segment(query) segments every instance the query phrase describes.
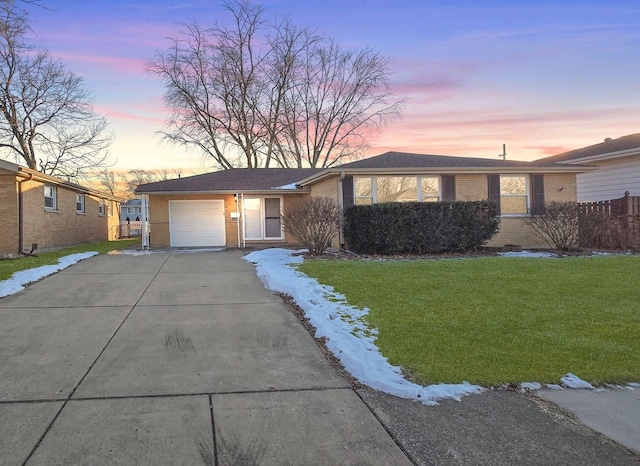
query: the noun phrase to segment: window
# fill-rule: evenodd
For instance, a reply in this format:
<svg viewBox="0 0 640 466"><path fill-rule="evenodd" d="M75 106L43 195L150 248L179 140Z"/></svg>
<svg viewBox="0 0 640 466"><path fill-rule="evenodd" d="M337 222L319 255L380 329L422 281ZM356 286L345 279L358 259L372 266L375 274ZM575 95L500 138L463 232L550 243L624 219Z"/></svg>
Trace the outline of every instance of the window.
<svg viewBox="0 0 640 466"><path fill-rule="evenodd" d="M432 176L428 177L421 177L420 179L421 183L420 198L422 202L438 202L440 199L440 188L439 177Z"/></svg>
<svg viewBox="0 0 640 466"><path fill-rule="evenodd" d="M80 193L76 193L76 209L77 213L85 213L85 198L84 194Z"/></svg>
<svg viewBox="0 0 640 466"><path fill-rule="evenodd" d="M356 177L354 180L354 201L356 205L368 205L373 203L373 187L372 178L365 178Z"/></svg>
<svg viewBox="0 0 640 466"><path fill-rule="evenodd" d="M489 201L497 205L501 215L526 215L529 211L529 177L526 175L487 175L487 180L489 184Z"/></svg>
<svg viewBox="0 0 640 466"><path fill-rule="evenodd" d="M502 215L523 215L527 214L528 210L527 181L527 177L523 175L522 176L510 175L500 175L500 210Z"/></svg>
<svg viewBox="0 0 640 466"><path fill-rule="evenodd" d="M354 191L354 201L356 205L366 205L374 203L393 202L414 202L418 201L427 202L436 202L441 200L441 176L425 176L421 177L411 176L379 176L377 177L354 177L353 181ZM455 197L455 191L452 195Z"/></svg>
<svg viewBox="0 0 640 466"><path fill-rule="evenodd" d="M100 198L98 202L98 210L99 216L104 216L105 214L105 200L101 198Z"/></svg>
<svg viewBox="0 0 640 466"><path fill-rule="evenodd" d="M56 195L56 187L52 185L44 185L44 190L45 210L57 210Z"/></svg>
<svg viewBox="0 0 640 466"><path fill-rule="evenodd" d="M387 177L375 177L376 191L376 203L389 202L414 202L418 201L417 177L408 177L391 176Z"/></svg>
<svg viewBox="0 0 640 466"><path fill-rule="evenodd" d="M276 197L244 198L244 223L245 239L252 240L279 239L284 239L281 218L281 198Z"/></svg>

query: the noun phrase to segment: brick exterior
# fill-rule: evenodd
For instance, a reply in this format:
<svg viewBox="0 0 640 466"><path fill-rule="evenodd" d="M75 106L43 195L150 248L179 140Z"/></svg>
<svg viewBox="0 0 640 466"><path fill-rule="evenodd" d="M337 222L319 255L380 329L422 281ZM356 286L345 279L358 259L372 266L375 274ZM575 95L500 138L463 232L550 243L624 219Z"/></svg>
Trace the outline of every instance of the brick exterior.
<svg viewBox="0 0 640 466"><path fill-rule="evenodd" d="M149 212L151 231L151 247L169 247L170 243L169 212L169 200L224 200L226 247L238 247L238 228L240 228L240 237L242 237L242 220L238 226L238 220L231 218L231 213L236 211L236 205L235 196L231 194L207 195L149 195ZM285 233L285 240L276 240L272 239L261 241L246 241L246 246L285 245L295 245L295 240ZM288 204L300 196L288 194L283 196L282 208L286 209ZM241 202L238 206L238 211L242 211ZM276 197L272 193L271 197Z"/></svg>
<svg viewBox="0 0 640 466"><path fill-rule="evenodd" d="M525 224L523 217L506 217L502 216L499 233L487 243L487 246L496 247L501 247L511 244L518 245L527 248L548 248L547 243L534 233L532 229ZM567 173L554 173L550 174L544 174L544 184L545 202L549 202L553 201L564 202L576 201L577 196L576 179L576 175Z"/></svg>
<svg viewBox="0 0 640 466"><path fill-rule="evenodd" d="M168 200L206 200L223 199L225 204L226 247L238 247L238 222L231 218L231 213L236 211L235 195L212 194L192 195L182 195L176 193L168 195L149 195L151 231L151 247L166 247L170 246ZM500 247L509 244L516 244L525 247L547 247L546 243L536 236L532 230L525 225L523 217L510 217L504 216L501 220L500 232L486 245L496 247ZM576 177L574 173L552 173L544 175L545 201L576 201ZM488 198L487 174L456 174L456 200L484 200ZM311 196L323 196L338 199L338 190L339 176L335 175L310 186ZM295 240L285 234L285 240L247 241L247 246L260 246L295 245ZM305 196L309 194L295 195L287 194L283 196L283 209L298 196ZM335 247L340 246L337 236L331 246Z"/></svg>
<svg viewBox="0 0 640 466"><path fill-rule="evenodd" d="M18 252L18 237L19 233L18 216L18 200L16 178L14 174L0 169L0 254L5 253L14 253Z"/></svg>
<svg viewBox="0 0 640 466"><path fill-rule="evenodd" d="M17 253L19 248L19 199L18 192L21 188L23 204L23 249L28 252L33 244L37 244L39 250L90 242L117 239L119 222L117 214L118 210L118 203L111 200L113 216L98 214L98 196L85 194L85 213L79 214L76 210L76 191L61 185L56 185L57 209L50 211L45 209L44 190L45 183L41 181L31 180L16 176L14 173L0 169L0 253Z"/></svg>

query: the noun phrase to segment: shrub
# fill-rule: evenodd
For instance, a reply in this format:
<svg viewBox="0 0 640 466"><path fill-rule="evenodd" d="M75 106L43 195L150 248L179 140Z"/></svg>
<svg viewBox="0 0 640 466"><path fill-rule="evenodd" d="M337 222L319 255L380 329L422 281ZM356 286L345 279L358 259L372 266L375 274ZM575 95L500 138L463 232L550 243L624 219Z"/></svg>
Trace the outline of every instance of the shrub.
<svg viewBox="0 0 640 466"><path fill-rule="evenodd" d="M498 231L499 220L495 206L483 201L459 201L451 202L421 203L417 202L405 203L387 203L352 206L345 210L344 236L349 248L358 253L379 254L389 254L406 253L417 254L466 251L480 247Z"/></svg>
<svg viewBox="0 0 640 466"><path fill-rule="evenodd" d="M545 203L544 208L540 214L530 216L525 219L525 223L531 227L537 235L543 239L550 247L560 251L566 251L577 248L579 243L580 223L580 209L578 203L574 202L554 202Z"/></svg>
<svg viewBox="0 0 640 466"><path fill-rule="evenodd" d="M304 197L296 200L289 204L282 214L282 221L285 231L290 234L306 248L313 255L321 255L331 244L332 239L338 234L341 218L339 208L333 199L325 197Z"/></svg>

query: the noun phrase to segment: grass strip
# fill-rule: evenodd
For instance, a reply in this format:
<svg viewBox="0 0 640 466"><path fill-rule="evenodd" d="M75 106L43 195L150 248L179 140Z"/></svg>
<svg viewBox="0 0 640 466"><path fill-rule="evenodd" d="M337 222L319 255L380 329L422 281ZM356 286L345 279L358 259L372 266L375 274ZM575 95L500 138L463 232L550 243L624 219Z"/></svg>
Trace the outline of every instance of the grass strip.
<svg viewBox="0 0 640 466"><path fill-rule="evenodd" d="M0 260L0 280L8 280L15 272L46 265L56 264L59 258L72 254L93 251L103 254L115 250L126 248L140 242L139 238L131 240L103 241L83 244L47 252L36 253L36 256L24 256L19 258Z"/></svg>
<svg viewBox="0 0 640 466"><path fill-rule="evenodd" d="M463 380L487 386L533 381L556 384L562 375L570 371L595 384L640 382L640 256L553 258L509 258L497 257L411 261L306 260L300 267L301 271L345 295L350 305L369 308L368 322L379 330L377 344L384 356L420 383L456 383Z"/></svg>

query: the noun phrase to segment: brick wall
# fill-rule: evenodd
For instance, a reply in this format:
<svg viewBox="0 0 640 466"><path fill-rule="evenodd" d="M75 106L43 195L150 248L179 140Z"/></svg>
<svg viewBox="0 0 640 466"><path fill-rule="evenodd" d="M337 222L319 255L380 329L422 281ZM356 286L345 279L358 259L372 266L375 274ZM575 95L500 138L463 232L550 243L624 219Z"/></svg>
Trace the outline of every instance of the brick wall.
<svg viewBox="0 0 640 466"><path fill-rule="evenodd" d="M45 210L44 199L44 183L37 181L25 181L23 185L23 208L24 212L23 229L23 243L25 249L30 250L32 244L37 243L40 249L98 241L113 240L117 238L118 213L118 204L112 201L106 201L111 203L111 216L108 215L109 209L105 208L105 215L99 215L99 199L95 196L85 195L85 206L84 213L78 213L76 209L76 191L60 186L56 186L56 210Z"/></svg>
<svg viewBox="0 0 640 466"><path fill-rule="evenodd" d="M149 195L149 218L151 230L151 247L170 247L169 212L169 200L224 200L225 227L225 234L227 246L237 246L237 220L231 218L231 213L236 211L235 195L173 195L169 196L157 195Z"/></svg>
<svg viewBox="0 0 640 466"><path fill-rule="evenodd" d="M18 252L18 202L16 178L13 173L0 169L0 254L10 253L14 253Z"/></svg>
<svg viewBox="0 0 640 466"><path fill-rule="evenodd" d="M149 195L149 212L151 228L151 247L170 247L169 212L169 200L224 200L226 247L238 247L238 227L240 227L240 238L242 238L242 220L238 226L238 220L231 218L231 213L236 211L236 206L235 195L230 194L226 195L210 195L173 195L169 196L159 195ZM285 240L275 240L255 241L247 242L247 245L286 244L295 244L295 240L285 233ZM283 202L282 208L285 210L291 201L300 196L290 194L282 196ZM242 211L241 203L238 207L238 211Z"/></svg>
<svg viewBox="0 0 640 466"><path fill-rule="evenodd" d="M339 176L336 175L335 177L332 177L315 184L311 186L311 196L318 197L329 197L338 200L338 190Z"/></svg>
<svg viewBox="0 0 640 466"><path fill-rule="evenodd" d="M56 190L57 209L53 211L46 211L45 206L43 182L16 177L14 173L0 171L0 253L18 252L19 244L18 180L21 180L23 207L23 249L28 252L33 244L37 244L39 250L96 241L111 240L117 239L118 229L118 204L112 201L112 211L117 215L109 216L100 216L98 212L99 200L97 196L85 195L85 213L79 214L76 210L76 191L57 185Z"/></svg>
<svg viewBox="0 0 640 466"><path fill-rule="evenodd" d="M524 218L520 217L508 217L502 216L499 233L487 243L487 246L496 247L502 247L506 245L512 244L521 246L525 248L547 248L549 247L545 241L534 233L532 229L525 224ZM545 202L557 201L558 202L565 202L576 201L576 178L575 174L553 173L555 174L544 174L544 182Z"/></svg>

